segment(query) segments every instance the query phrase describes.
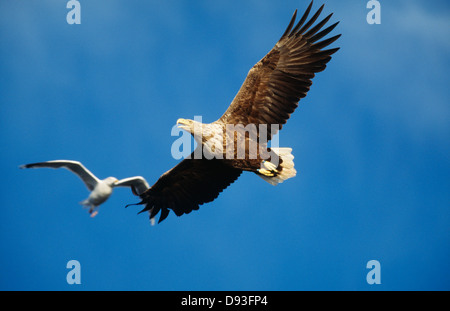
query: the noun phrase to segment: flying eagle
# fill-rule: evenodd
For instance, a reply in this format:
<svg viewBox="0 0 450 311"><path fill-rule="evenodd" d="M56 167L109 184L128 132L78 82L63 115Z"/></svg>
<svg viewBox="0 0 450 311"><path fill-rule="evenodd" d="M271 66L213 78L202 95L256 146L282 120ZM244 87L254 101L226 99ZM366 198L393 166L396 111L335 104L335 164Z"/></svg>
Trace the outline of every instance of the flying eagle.
<svg viewBox="0 0 450 311"><path fill-rule="evenodd" d="M91 191L89 197L81 202L79 203L88 208L92 218L98 214L96 209L108 199L112 193L114 187L130 187L135 195L140 195L150 188L147 182L142 176L135 176L119 180L114 177L108 177L102 180L98 178L92 173L81 163L77 161L65 160L55 160L51 161L41 162L22 165L19 167L23 169L26 168L65 168L76 174L84 183L89 190Z"/></svg>
<svg viewBox="0 0 450 311"><path fill-rule="evenodd" d="M160 177L157 182L140 196L142 200L138 203L146 206L141 212L149 211L151 220L161 211L159 222L165 219L171 210L178 216L189 213L205 203L213 201L219 194L239 177L243 171L252 172L274 185L296 175L291 148L268 148L267 143L289 118L296 108L300 99L306 96L316 73L324 70L331 57L339 48L324 49L340 37L339 35L320 41L336 27L337 22L326 28L322 29L332 16L332 13L313 26L322 11L324 5L307 21L312 5L312 1L298 23L294 26L297 13L296 9L286 30L270 52L251 68L244 82L233 101L225 112L217 121L207 124L185 119L178 119L177 125L192 134L198 145L192 154ZM250 144L257 145L256 152L250 153ZM243 150L243 156L238 154L238 150ZM236 130L230 132L229 125Z"/></svg>

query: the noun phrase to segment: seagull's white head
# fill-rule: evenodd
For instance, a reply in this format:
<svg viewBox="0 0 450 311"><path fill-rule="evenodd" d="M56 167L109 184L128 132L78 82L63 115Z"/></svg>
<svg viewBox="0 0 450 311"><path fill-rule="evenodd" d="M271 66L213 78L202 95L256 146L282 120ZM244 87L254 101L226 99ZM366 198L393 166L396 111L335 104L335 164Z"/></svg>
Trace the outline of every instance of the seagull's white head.
<svg viewBox="0 0 450 311"><path fill-rule="evenodd" d="M117 178L113 177L109 177L103 180L108 186L113 187L114 185L118 180Z"/></svg>

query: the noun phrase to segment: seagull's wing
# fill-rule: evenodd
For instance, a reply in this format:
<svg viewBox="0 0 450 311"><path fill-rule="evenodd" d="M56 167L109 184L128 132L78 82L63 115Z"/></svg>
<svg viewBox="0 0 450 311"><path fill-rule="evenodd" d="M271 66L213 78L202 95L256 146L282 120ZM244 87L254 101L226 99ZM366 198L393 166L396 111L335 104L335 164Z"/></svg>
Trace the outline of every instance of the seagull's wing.
<svg viewBox="0 0 450 311"><path fill-rule="evenodd" d="M64 160L55 160L51 161L41 162L22 165L21 164L20 168L40 168L44 167L49 168L65 168L71 171L80 177L90 191L93 190L100 180L78 161Z"/></svg>
<svg viewBox="0 0 450 311"><path fill-rule="evenodd" d="M125 178L118 181L114 184L114 187L130 187L135 194L138 195L142 194L144 192L150 188L149 184L147 182L143 177L139 176L135 176L133 177Z"/></svg>

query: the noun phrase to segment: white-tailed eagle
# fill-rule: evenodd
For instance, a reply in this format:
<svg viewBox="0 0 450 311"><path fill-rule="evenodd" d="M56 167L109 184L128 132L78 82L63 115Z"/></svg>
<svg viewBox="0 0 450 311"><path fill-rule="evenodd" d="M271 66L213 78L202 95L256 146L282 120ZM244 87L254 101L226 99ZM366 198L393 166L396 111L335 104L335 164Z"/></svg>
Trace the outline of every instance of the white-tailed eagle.
<svg viewBox="0 0 450 311"><path fill-rule="evenodd" d="M312 5L312 1L299 21L295 26L296 10L286 30L270 52L251 68L243 84L229 107L217 121L206 125L192 120L180 119L176 122L181 128L191 133L197 142L201 152L194 151L190 156L162 175L154 185L140 195L141 203L146 207L140 212L149 211L151 220L161 211L159 222L165 219L171 210L178 216L197 210L201 204L213 201L223 190L237 179L243 171L252 172L274 185L296 175L290 148L268 148L267 143L289 118L297 107L300 99L306 96L316 73L324 70L331 57L339 48L325 49L338 39L340 35L321 40L337 26L337 22L323 29L333 14L314 25L322 10L324 5L307 21ZM256 142L257 150L252 157L249 146ZM227 131L229 124L236 128L240 125L244 130ZM243 146L244 155L239 156L237 150ZM229 152L230 141L233 148ZM266 151L269 156L262 157Z"/></svg>

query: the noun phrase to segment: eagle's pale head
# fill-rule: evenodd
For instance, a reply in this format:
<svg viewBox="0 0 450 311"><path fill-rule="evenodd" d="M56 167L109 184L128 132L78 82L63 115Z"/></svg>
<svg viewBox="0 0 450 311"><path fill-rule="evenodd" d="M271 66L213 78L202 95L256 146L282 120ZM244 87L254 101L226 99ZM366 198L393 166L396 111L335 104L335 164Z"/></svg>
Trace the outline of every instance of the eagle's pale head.
<svg viewBox="0 0 450 311"><path fill-rule="evenodd" d="M190 133L198 143L203 143L214 135L214 129L212 125L210 124L206 124L193 120L181 118L177 120L177 126L182 129Z"/></svg>
<svg viewBox="0 0 450 311"><path fill-rule="evenodd" d="M203 136L205 131L205 124L202 123L194 120L180 118L180 119L177 120L177 126L182 129L190 133L195 137L193 138L199 138Z"/></svg>
<svg viewBox="0 0 450 311"><path fill-rule="evenodd" d="M181 119L178 119L176 123L178 127L184 130L193 134L194 130L194 123L196 123L200 125L199 127L201 130L201 123L199 123L193 120L180 118Z"/></svg>

